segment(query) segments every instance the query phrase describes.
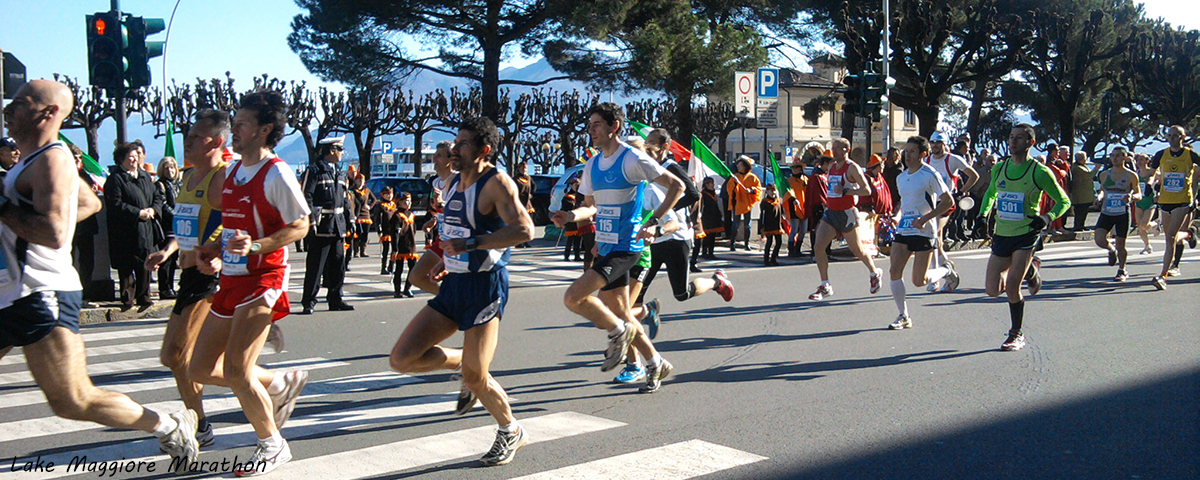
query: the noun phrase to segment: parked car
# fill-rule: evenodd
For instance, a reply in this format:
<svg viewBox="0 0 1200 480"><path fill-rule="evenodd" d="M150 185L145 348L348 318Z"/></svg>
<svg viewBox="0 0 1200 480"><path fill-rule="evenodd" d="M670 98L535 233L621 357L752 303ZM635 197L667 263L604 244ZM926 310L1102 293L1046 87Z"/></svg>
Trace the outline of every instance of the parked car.
<svg viewBox="0 0 1200 480"><path fill-rule="evenodd" d="M535 225L540 226L545 225L550 223L550 216L549 209L551 202L552 192L559 176L555 175L531 175L533 191L531 197L531 203L534 209L532 216Z"/></svg>
<svg viewBox="0 0 1200 480"><path fill-rule="evenodd" d="M429 199L432 190L432 186L430 182L424 179L415 177L382 177L369 179L366 183L366 187L378 197L380 193L385 186L389 186L398 194L405 192L412 194L412 211L424 211L428 209Z"/></svg>

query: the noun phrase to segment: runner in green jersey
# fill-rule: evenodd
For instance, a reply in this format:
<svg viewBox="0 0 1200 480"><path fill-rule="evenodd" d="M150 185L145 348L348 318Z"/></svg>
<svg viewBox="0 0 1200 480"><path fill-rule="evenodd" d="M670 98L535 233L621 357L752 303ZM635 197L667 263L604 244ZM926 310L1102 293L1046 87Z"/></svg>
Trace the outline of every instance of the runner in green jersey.
<svg viewBox="0 0 1200 480"><path fill-rule="evenodd" d="M1013 127L1008 141L1012 156L992 168L990 185L984 197L980 215L985 218L995 205L997 213L996 224L986 275L986 291L991 298L1007 292L1012 325L1006 340L1001 346L1001 350L1010 351L1021 349L1026 343L1021 331L1024 309L1024 302L1020 288L1022 277L1028 281L1030 295L1036 294L1041 286L1039 267L1040 261L1032 255L1042 230L1051 222L1064 214L1071 207L1066 192L1059 186L1049 168L1030 157L1030 148L1035 144L1035 134L1032 125L1022 123ZM1042 192L1046 193L1054 202L1054 208L1045 214L1038 215L1037 209Z"/></svg>

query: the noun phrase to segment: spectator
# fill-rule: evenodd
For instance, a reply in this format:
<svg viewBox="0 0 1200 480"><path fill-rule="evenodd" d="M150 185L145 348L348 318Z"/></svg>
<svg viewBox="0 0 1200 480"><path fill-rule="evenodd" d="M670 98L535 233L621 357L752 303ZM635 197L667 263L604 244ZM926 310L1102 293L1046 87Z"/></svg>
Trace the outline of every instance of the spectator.
<svg viewBox="0 0 1200 480"><path fill-rule="evenodd" d="M1093 183L1099 165L1089 169L1088 162L1088 155L1084 152L1076 152L1075 159L1069 170L1069 180L1067 184L1067 189L1071 203L1074 217L1072 231L1078 232L1086 229L1086 219L1092 204L1096 201L1095 187Z"/></svg>
<svg viewBox="0 0 1200 480"><path fill-rule="evenodd" d="M175 206L175 199L179 191L180 170L174 157L167 156L160 160L157 168L156 193L163 198L162 213L158 220L163 232L173 232L173 226ZM159 299L176 299L174 283L178 257L178 251L176 251L161 265L158 271ZM160 249L164 245L155 245Z"/></svg>
<svg viewBox="0 0 1200 480"><path fill-rule="evenodd" d="M157 193L151 177L140 169L140 156L134 144L118 145L114 151L114 160L117 164L112 167L104 187L108 229L110 261L118 272L122 310L130 310L136 302L140 313L152 306L149 289L149 273L144 264L149 254L158 250L155 237L156 219L161 216L163 200Z"/></svg>
<svg viewBox="0 0 1200 480"><path fill-rule="evenodd" d="M0 138L0 167L5 171L9 170L16 164L20 157L20 151L15 140L10 137Z"/></svg>
<svg viewBox="0 0 1200 480"><path fill-rule="evenodd" d="M750 225L752 208L761 200L763 193L760 180L752 171L752 166L749 157L743 156L738 159L736 164L737 170L726 183L730 185L730 209L734 216L731 226L733 230L730 243L731 252L736 250L736 243L739 230L745 232L744 247L748 252L750 250L749 243L751 236Z"/></svg>
<svg viewBox="0 0 1200 480"><path fill-rule="evenodd" d="M899 198L899 194L896 180L900 174L905 168L901 161L898 149L893 146L887 150L884 162L882 175L888 187L891 198L895 199ZM893 206L898 207L898 205Z"/></svg>
<svg viewBox="0 0 1200 480"><path fill-rule="evenodd" d="M92 279L95 268L95 236L100 230L96 214L81 221L77 224L73 241L73 258L83 289L84 301L83 308L96 308L96 304L89 301L93 292ZM89 186L92 191L102 198L102 193L97 178L85 170L83 166L83 152L79 147L72 144L68 147L74 157L78 171L82 181Z"/></svg>

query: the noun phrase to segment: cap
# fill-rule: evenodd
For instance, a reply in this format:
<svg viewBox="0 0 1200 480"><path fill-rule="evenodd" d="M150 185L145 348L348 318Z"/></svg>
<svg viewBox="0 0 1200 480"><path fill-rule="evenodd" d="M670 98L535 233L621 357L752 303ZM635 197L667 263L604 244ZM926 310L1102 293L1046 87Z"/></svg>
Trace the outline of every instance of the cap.
<svg viewBox="0 0 1200 480"><path fill-rule="evenodd" d="M399 198L411 198L412 196L410 192L403 192L399 194Z"/></svg>
<svg viewBox="0 0 1200 480"><path fill-rule="evenodd" d="M341 143L344 143L345 135L337 137L331 137L320 140L318 143L322 145L329 145Z"/></svg>
<svg viewBox="0 0 1200 480"><path fill-rule="evenodd" d="M882 157L877 154L872 154L868 163L867 168L871 168L881 164L882 162Z"/></svg>
<svg viewBox="0 0 1200 480"><path fill-rule="evenodd" d="M943 132L939 131L934 131L930 137L929 141L932 143L946 143L947 139L947 135Z"/></svg>
<svg viewBox="0 0 1200 480"><path fill-rule="evenodd" d="M12 137L2 137L0 140L0 147L7 147L11 149L18 149L17 143L15 141Z"/></svg>

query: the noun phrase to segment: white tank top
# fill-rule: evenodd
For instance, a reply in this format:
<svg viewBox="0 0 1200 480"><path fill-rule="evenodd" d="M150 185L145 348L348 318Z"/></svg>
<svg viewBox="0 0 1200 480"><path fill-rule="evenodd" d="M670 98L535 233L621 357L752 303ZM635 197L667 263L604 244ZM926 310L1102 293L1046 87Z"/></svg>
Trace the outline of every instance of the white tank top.
<svg viewBox="0 0 1200 480"><path fill-rule="evenodd" d="M81 291L82 287L72 261L72 246L69 242L61 248L55 249L27 242L21 239L10 229L0 222L0 245L8 262L8 281L0 285L0 308L6 308L16 300L40 291ZM47 150L58 148L70 153L63 142L54 142L36 150L21 160L8 173L3 182L4 194L14 206L32 207L33 201L17 193L16 182L28 166L39 160ZM78 175L71 175L69 202L68 236L73 238L78 214Z"/></svg>

